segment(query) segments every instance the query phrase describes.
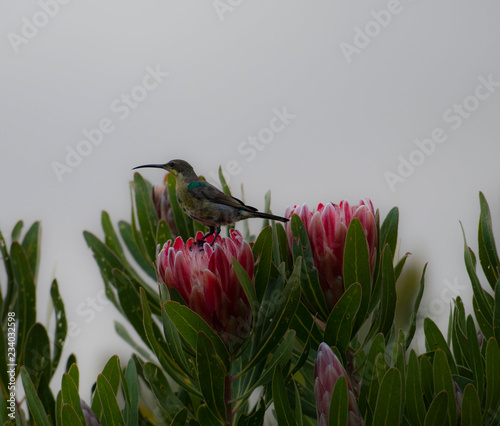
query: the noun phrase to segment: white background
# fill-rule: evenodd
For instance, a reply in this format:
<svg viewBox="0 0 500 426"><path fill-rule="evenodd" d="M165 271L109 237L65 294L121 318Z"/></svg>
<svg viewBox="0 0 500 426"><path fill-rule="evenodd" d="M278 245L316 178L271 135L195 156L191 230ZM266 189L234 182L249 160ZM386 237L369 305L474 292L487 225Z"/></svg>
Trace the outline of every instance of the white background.
<svg viewBox="0 0 500 426"><path fill-rule="evenodd" d="M480 77L500 83L500 57L498 53L500 4L492 2L434 2L402 0L389 2L394 13L373 13L389 7L387 1L334 2L330 1L225 1L213 2L107 0L69 1L47 15L38 1L12 0L0 5L0 90L0 227L6 236L21 217L27 225L42 220L43 238L37 319L44 324L53 323L48 306L50 281L57 276L74 337L68 337L62 363L72 351L77 354L81 375L81 395L88 400L91 385L109 357L117 352L125 364L131 351L114 332L113 321L121 316L100 297L104 285L81 232L88 229L101 237L100 210L109 211L113 221L130 220L129 182L133 177L132 166L178 158L188 160L199 174L207 176L236 161L238 174L228 177L235 196L240 196L240 183L244 182L246 202L262 209L265 191L272 190L272 211L281 215L289 204L349 201L355 205L361 197L370 197L383 218L394 205L400 208L400 251L412 253L400 286L411 288L418 279L425 262L429 262L423 311L445 327L451 298L460 293L471 313L469 283L463 263L463 242L459 222L463 223L469 243L477 252L478 191L483 190L490 204L495 231L500 226L498 182L500 86L480 89L481 100L474 98ZM81 131L95 129L103 118L110 119L115 129L74 168L57 178L53 162L65 164L68 148L73 150L84 137ZM138 93L148 66L169 74L122 121L116 109L123 94ZM249 137L265 136L276 107L296 116L249 162ZM435 128L441 128L446 138L428 155L419 153L415 139L428 139ZM403 160L421 162L391 187L386 178L387 171L396 175ZM453 107L465 102L471 111L458 125ZM160 170L144 170L144 176L158 185L164 176ZM347 56L341 49L349 44L358 51ZM60 387L59 375L52 384L55 389ZM384 26L376 22L375 16L385 19ZM423 338L419 335L417 344L423 349ZM34 20L40 26L30 33Z"/></svg>

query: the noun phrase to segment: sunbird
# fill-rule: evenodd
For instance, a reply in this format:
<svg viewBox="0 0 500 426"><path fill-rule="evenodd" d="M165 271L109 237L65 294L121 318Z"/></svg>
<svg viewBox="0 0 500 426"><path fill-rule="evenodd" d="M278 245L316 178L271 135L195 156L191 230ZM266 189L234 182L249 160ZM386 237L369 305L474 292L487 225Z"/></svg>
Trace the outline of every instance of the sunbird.
<svg viewBox="0 0 500 426"><path fill-rule="evenodd" d="M288 222L289 219L271 214L260 212L255 208L244 204L241 200L226 194L214 186L199 177L189 163L183 160L176 159L163 164L148 164L135 167L132 169L145 168L159 168L169 171L176 179L176 196L181 209L194 220L208 227L209 231L201 239L202 241L211 235L216 234L211 243L212 247L221 230L221 226L228 225L249 218L261 218Z"/></svg>

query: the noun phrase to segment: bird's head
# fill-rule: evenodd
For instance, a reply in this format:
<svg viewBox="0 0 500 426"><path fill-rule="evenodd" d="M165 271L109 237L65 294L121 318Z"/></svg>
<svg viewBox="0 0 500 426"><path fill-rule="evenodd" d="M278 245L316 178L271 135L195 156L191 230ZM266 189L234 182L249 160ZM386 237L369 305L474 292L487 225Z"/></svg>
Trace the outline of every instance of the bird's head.
<svg viewBox="0 0 500 426"><path fill-rule="evenodd" d="M135 167L132 169L145 168L160 168L166 170L171 173L176 177L180 175L186 177L192 174L195 174L193 169L191 165L187 162L179 159L175 159L168 162L164 164L148 164Z"/></svg>

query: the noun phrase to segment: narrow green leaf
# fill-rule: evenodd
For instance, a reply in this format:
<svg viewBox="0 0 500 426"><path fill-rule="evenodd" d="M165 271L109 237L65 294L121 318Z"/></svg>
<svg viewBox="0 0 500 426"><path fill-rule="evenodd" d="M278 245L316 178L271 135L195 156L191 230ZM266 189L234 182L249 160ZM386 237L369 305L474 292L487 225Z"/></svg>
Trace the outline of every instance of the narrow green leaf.
<svg viewBox="0 0 500 426"><path fill-rule="evenodd" d="M433 370L431 362L426 354L418 356L419 363L421 384L422 388L422 392L426 405L430 405L432 401L433 396L434 392L433 379Z"/></svg>
<svg viewBox="0 0 500 426"><path fill-rule="evenodd" d="M331 346L336 346L339 350L345 361L345 351L347 350L351 337L352 328L355 317L362 298L361 284L355 283L350 285L336 304L331 313L325 326L324 341Z"/></svg>
<svg viewBox="0 0 500 426"><path fill-rule="evenodd" d="M160 407L167 413L175 413L182 409L184 405L172 390L166 377L162 369L153 363L144 363L143 370L145 379L149 385ZM197 396L201 398L201 393Z"/></svg>
<svg viewBox="0 0 500 426"><path fill-rule="evenodd" d="M156 244L161 246L159 247L162 247L169 240L173 239L173 237L170 230L168 225L164 220L160 220L158 223L156 234Z"/></svg>
<svg viewBox="0 0 500 426"><path fill-rule="evenodd" d="M40 256L40 245L39 241L40 239L41 229L40 222L34 222L33 224L27 232L22 242L23 249L26 254L30 268L34 278L35 283L37 279L38 267Z"/></svg>
<svg viewBox="0 0 500 426"><path fill-rule="evenodd" d="M177 200L176 191L176 184L175 177L171 174L167 174L167 186L173 215L176 227L180 235L183 239L185 241L194 234L193 226L192 221L181 209Z"/></svg>
<svg viewBox="0 0 500 426"><path fill-rule="evenodd" d="M393 324L395 312L396 302L395 280L392 260L393 258L393 252L388 244L384 248L382 258L382 283L381 302L379 316L380 314L380 319L379 332L383 333L386 337Z"/></svg>
<svg viewBox="0 0 500 426"><path fill-rule="evenodd" d="M443 336L441 332L435 323L428 317L424 319L424 330L426 347L427 351L434 351L438 349L443 350L446 355L452 374L457 374L457 368L449 346Z"/></svg>
<svg viewBox="0 0 500 426"><path fill-rule="evenodd" d="M493 321L493 317L492 310L486 299L485 293L481 286L475 270L475 259L472 252L468 246L466 241L464 229L462 225L462 230L464 241L464 258L468 274L471 281L474 296L476 300L479 310L484 317L486 322L491 325Z"/></svg>
<svg viewBox="0 0 500 426"><path fill-rule="evenodd" d="M499 279L495 286L494 295L494 301L493 324L493 328L494 336L499 343L500 339L500 279Z"/></svg>
<svg viewBox="0 0 500 426"><path fill-rule="evenodd" d="M368 412L368 417L367 421L371 419L377 398L379 387L379 382L377 376L377 363L385 364L384 354L385 352L385 342L383 334L377 334L373 339L366 359L366 363L362 371L363 375L358 402L360 410L363 413ZM371 407L371 413L369 407Z"/></svg>
<svg viewBox="0 0 500 426"><path fill-rule="evenodd" d="M477 426L478 420L482 418L480 400L477 392L475 388L472 384L468 384L465 388L463 394L462 403L461 426Z"/></svg>
<svg viewBox="0 0 500 426"><path fill-rule="evenodd" d="M364 322L368 309L371 292L371 274L369 258L368 247L364 231L359 218L354 218L349 225L346 238L346 243L344 251L343 269L344 273L344 285L347 290L352 283L359 283L361 286L361 299L359 307L353 327L353 333L354 335Z"/></svg>
<svg viewBox="0 0 500 426"><path fill-rule="evenodd" d="M32 379L37 387L42 373L50 381L52 370L50 348L50 341L45 328L39 323L35 323L30 329L27 335L24 350L23 359L25 360L24 364Z"/></svg>
<svg viewBox="0 0 500 426"><path fill-rule="evenodd" d="M71 406L75 411L81 423L84 425L86 424L83 412L81 406L80 398L77 385L69 373L63 373L61 392L62 390L62 403L71 405Z"/></svg>
<svg viewBox="0 0 500 426"><path fill-rule="evenodd" d="M26 397L29 409L32 416L37 425L42 426L50 426L51 424L44 409L43 405L38 396L37 392L29 375L24 367L21 367L21 376Z"/></svg>
<svg viewBox="0 0 500 426"><path fill-rule="evenodd" d="M340 376L337 380L335 384L331 398L330 407L328 417L328 426L348 426L348 392L347 383L344 376Z"/></svg>
<svg viewBox="0 0 500 426"><path fill-rule="evenodd" d="M19 242L22 229L24 225L24 222L21 220L19 220L15 225L12 231L11 236L11 240L13 241L17 241Z"/></svg>
<svg viewBox="0 0 500 426"><path fill-rule="evenodd" d="M264 422L264 417L266 408L265 403L263 398L261 398L258 403L255 407L253 411L247 414L245 413L241 416L237 424L239 426L261 426Z"/></svg>
<svg viewBox="0 0 500 426"><path fill-rule="evenodd" d="M118 255L123 258L124 256L124 252L118 237L114 229L109 215L106 211L102 211L101 216L101 223L105 236L105 244L114 252Z"/></svg>
<svg viewBox="0 0 500 426"><path fill-rule="evenodd" d="M54 306L56 325L54 335L54 353L52 361L52 368L51 377L54 373L59 363L67 333L67 320L66 318L64 304L59 292L57 280L54 279L52 283L50 292L53 306Z"/></svg>
<svg viewBox="0 0 500 426"><path fill-rule="evenodd" d="M186 424L187 416L187 408L182 408L177 412L172 421L171 426L183 426Z"/></svg>
<svg viewBox="0 0 500 426"><path fill-rule="evenodd" d="M272 386L272 392L275 409L275 414L279 425L296 425L297 423L292 410L289 402L281 369L278 364L275 368L273 377Z"/></svg>
<svg viewBox="0 0 500 426"><path fill-rule="evenodd" d="M399 371L395 368L388 369L383 378L381 383L374 414L373 420L373 424L380 425L394 425L399 424L402 397L401 392L401 377Z"/></svg>
<svg viewBox="0 0 500 426"><path fill-rule="evenodd" d="M134 183L135 201L137 216L145 248L149 256L151 262L155 262L156 252L156 233L158 220L152 199L151 192L151 188L145 181L140 174L136 172L134 175Z"/></svg>
<svg viewBox="0 0 500 426"><path fill-rule="evenodd" d="M454 396L454 390L450 366L449 367L447 356L443 350L437 349L434 356L433 365L433 372L434 392L438 393L443 390L449 395L447 412L448 424L452 426L456 425L457 415L455 398L450 396Z"/></svg>
<svg viewBox="0 0 500 426"><path fill-rule="evenodd" d="M408 331L406 342L406 349L407 351L413 339L415 333L416 327L416 323L418 314L418 310L421 302L424 290L425 274L427 266L426 262L423 269L420 281L419 290L416 297L413 310L411 314L410 321L410 325Z"/></svg>
<svg viewBox="0 0 500 426"><path fill-rule="evenodd" d="M273 252L273 246L272 227L265 227L260 233L255 243L252 248L254 259L256 259L255 282L255 288L256 296L260 302L261 301L268 284L270 276L272 256Z"/></svg>
<svg viewBox="0 0 500 426"><path fill-rule="evenodd" d="M442 426L446 423L448 415L447 406L448 408L448 401L449 397L446 391L442 390L444 391L439 392L433 400L426 415L424 426Z"/></svg>
<svg viewBox="0 0 500 426"><path fill-rule="evenodd" d="M100 419L101 423L105 422L106 426L112 426L116 425L121 426L125 426L124 420L116 399L115 394L110 383L103 374L99 374L97 378L96 396L98 397L102 407L102 411Z"/></svg>
<svg viewBox="0 0 500 426"><path fill-rule="evenodd" d="M65 426L79 426L77 425L83 426L87 424L82 422L75 409L69 404L63 404L62 409L62 425Z"/></svg>
<svg viewBox="0 0 500 426"><path fill-rule="evenodd" d="M418 361L415 352L413 349L410 353L407 372L407 380L405 390L405 406L408 413L408 417L412 420L412 425L423 425L425 419L426 411L422 394L422 389L420 381L420 375Z"/></svg>
<svg viewBox="0 0 500 426"><path fill-rule="evenodd" d="M472 361L470 367L473 373L475 383L480 399L482 399L484 394L485 382L483 362L479 346L478 338L476 330L473 319L470 314L467 319L467 348L469 352L468 358Z"/></svg>
<svg viewBox="0 0 500 426"><path fill-rule="evenodd" d="M399 215L399 211L397 207L393 207L390 211L382 224L380 232L380 247L384 248L387 243L390 248L392 254L394 254L396 249L398 230Z"/></svg>
<svg viewBox="0 0 500 426"><path fill-rule="evenodd" d="M145 257L139 246L135 240L132 225L124 221L119 221L119 228L120 234L128 250L134 259L144 272L145 271L151 279L156 279L156 274L153 265L150 260Z"/></svg>
<svg viewBox="0 0 500 426"><path fill-rule="evenodd" d="M193 352L196 349L198 332L203 331L213 343L216 351L226 370L229 371L229 354L226 347L221 339L213 330L199 315L192 311L187 307L172 301L167 301L163 305L168 316L174 324L179 332L190 345Z"/></svg>
<svg viewBox="0 0 500 426"><path fill-rule="evenodd" d="M196 360L199 384L206 403L211 412L220 420L225 421L226 417L225 396L225 385L226 369L221 363L213 344L206 334L200 331L197 337L197 341L196 350L197 348Z"/></svg>
<svg viewBox="0 0 500 426"><path fill-rule="evenodd" d="M488 413L495 413L500 405L500 351L496 339L490 338L487 343L485 362L486 368L486 400L485 411Z"/></svg>
<svg viewBox="0 0 500 426"><path fill-rule="evenodd" d="M23 364L23 356L26 342L26 338L31 327L35 324L36 318L36 289L34 279L25 253L21 245L17 242L13 242L11 247L10 260L12 267L14 278L17 284L17 307L16 311L17 327L18 334L17 339L17 352L19 355L17 362L18 366L16 369L18 372L19 366Z"/></svg>
<svg viewBox="0 0 500 426"><path fill-rule="evenodd" d="M233 267L235 272L248 300L250 304L251 309L253 318L257 318L259 301L257 295L255 288L248 274L235 257L233 257Z"/></svg>
<svg viewBox="0 0 500 426"><path fill-rule="evenodd" d="M135 364L133 360L129 360L125 373L127 389L128 398L127 399L127 426L136 426L139 422L139 385L137 376L137 372Z"/></svg>
<svg viewBox="0 0 500 426"><path fill-rule="evenodd" d="M486 276L492 288L495 289L495 286L500 277L500 262L495 243L492 227L492 221L489 207L484 195L481 191L479 194L481 212L480 217L478 237L479 245L479 256L481 265Z"/></svg>

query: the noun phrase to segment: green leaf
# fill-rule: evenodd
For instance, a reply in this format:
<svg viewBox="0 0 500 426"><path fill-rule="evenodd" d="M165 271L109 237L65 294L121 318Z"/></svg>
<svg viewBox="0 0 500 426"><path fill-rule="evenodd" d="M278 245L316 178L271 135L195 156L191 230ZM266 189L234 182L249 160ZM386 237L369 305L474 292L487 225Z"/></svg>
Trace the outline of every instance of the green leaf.
<svg viewBox="0 0 500 426"><path fill-rule="evenodd" d="M296 425L297 423L292 410L289 402L281 369L279 365L276 365L274 372L272 384L272 393L274 404L275 409L275 413L278 424L289 425Z"/></svg>
<svg viewBox="0 0 500 426"><path fill-rule="evenodd" d="M377 366L377 363L385 365L385 361L384 357L385 351L385 342L383 334L377 334L373 339L366 359L366 363L362 371L363 376L361 384L360 393L358 402L361 413L369 412L368 418L371 419L378 395L379 385L377 374L377 369L381 366ZM372 410L370 413L369 406Z"/></svg>
<svg viewBox="0 0 500 426"><path fill-rule="evenodd" d="M429 405L432 401L433 396L434 392L433 387L433 370L431 362L426 354L419 356L420 377L422 389L422 394L427 405Z"/></svg>
<svg viewBox="0 0 500 426"><path fill-rule="evenodd" d="M500 262L496 248L492 227L492 220L488 204L482 192L480 192L479 195L481 212L480 216L478 236L479 255L481 266L493 290L500 277Z"/></svg>
<svg viewBox="0 0 500 426"><path fill-rule="evenodd" d="M50 341L45 328L39 323L35 323L30 329L26 338L23 357L25 366L36 386L37 387L42 374L44 374L47 380L50 380L52 371L50 349Z"/></svg>
<svg viewBox="0 0 500 426"><path fill-rule="evenodd" d="M481 406L479 397L477 392L475 388L472 384L468 384L465 388L463 394L462 403L461 426L477 426L478 420L482 418L481 411Z"/></svg>
<svg viewBox="0 0 500 426"><path fill-rule="evenodd" d="M249 302L251 309L253 318L257 318L259 302L255 288L248 274L235 257L233 257L233 267L235 272Z"/></svg>
<svg viewBox="0 0 500 426"><path fill-rule="evenodd" d="M408 417L412 420L412 425L423 425L425 419L426 411L422 394L422 389L420 381L420 375L418 361L415 352L413 349L410 353L407 372L407 380L405 389L406 393L405 398L405 406L408 413Z"/></svg>
<svg viewBox="0 0 500 426"><path fill-rule="evenodd" d="M152 279L156 279L156 275L155 271L154 266L149 259L146 259L137 242L135 241L134 234L131 224L124 221L119 221L119 228L120 234L125 243L128 250L131 254L133 258L137 263Z"/></svg>
<svg viewBox="0 0 500 426"><path fill-rule="evenodd" d="M225 389L225 379L227 370L222 364L219 358L212 342L205 333L200 331L197 337L197 341L196 350L197 348L196 360L198 379L203 396L206 403L211 412L219 419L225 421L226 417L225 396L227 389Z"/></svg>
<svg viewBox="0 0 500 426"><path fill-rule="evenodd" d="M454 390L450 366L449 367L447 356L443 350L437 349L434 355L433 366L433 372L434 392L438 393L443 390L446 391L449 396L448 401L447 413L448 423L451 426L456 424L457 415L456 410L456 399L450 396L454 396Z"/></svg>
<svg viewBox="0 0 500 426"><path fill-rule="evenodd" d="M106 378L107 381L111 386L114 395L116 395L118 390L121 378L121 369L119 359L116 354L109 359L104 368L102 372L102 376ZM91 408L97 417L101 419L103 415L102 413L103 407L100 399L97 394L94 395Z"/></svg>
<svg viewBox="0 0 500 426"><path fill-rule="evenodd" d="M360 304L353 327L353 333L354 335L364 322L368 309L371 292L371 274L369 258L368 247L364 231L359 218L354 218L349 225L346 238L346 243L344 251L343 269L344 277L344 285L347 290L352 283L360 283L362 292Z"/></svg>
<svg viewBox="0 0 500 426"><path fill-rule="evenodd" d="M394 425L399 424L400 420L401 400L402 400L401 389L401 377L399 371L395 368L389 368L382 379L375 409L373 420L373 424L380 425Z"/></svg>
<svg viewBox="0 0 500 426"><path fill-rule="evenodd" d="M162 247L169 240L173 239L172 235L167 223L163 220L159 220L156 235L156 243Z"/></svg>
<svg viewBox="0 0 500 426"><path fill-rule="evenodd" d="M416 297L413 310L411 314L410 320L410 324L406 341L406 349L407 351L413 339L415 333L416 327L416 323L418 314L418 310L421 302L424 290L425 274L427 266L427 262L424 266L421 277L420 282L419 290Z"/></svg>
<svg viewBox="0 0 500 426"><path fill-rule="evenodd" d="M134 175L134 187L137 216L145 248L149 256L150 261L154 263L156 256L156 232L158 219L151 195L151 187L147 185L147 184L140 174L136 172Z"/></svg>
<svg viewBox="0 0 500 426"><path fill-rule="evenodd" d="M227 424L224 422L222 423L212 412L206 404L201 404L203 405L200 405L197 411L197 420L198 418L200 424L204 426L221 426L221 424Z"/></svg>
<svg viewBox="0 0 500 426"><path fill-rule="evenodd" d="M194 234L193 224L191 219L182 211L177 200L176 191L176 184L175 177L171 174L167 174L167 186L173 215L176 227L180 235L183 239L185 241Z"/></svg>
<svg viewBox="0 0 500 426"><path fill-rule="evenodd" d="M381 227L380 238L380 247L384 248L387 243L390 248L390 253L394 254L396 249L398 230L399 215L399 211L397 207L393 207L390 211L383 222Z"/></svg>
<svg viewBox="0 0 500 426"><path fill-rule="evenodd" d="M36 318L36 289L34 280L28 260L22 246L17 242L12 242L10 258L14 277L17 286L17 307L16 311L17 327L18 334L17 339L17 352L19 355L17 362L18 366L22 365L24 361L22 357L24 353L27 335L31 327L35 324Z"/></svg>
<svg viewBox="0 0 500 426"><path fill-rule="evenodd" d="M265 403L263 398L261 398L256 406L252 412L247 414L245 413L241 416L237 424L239 426L261 426L264 422L264 417L266 409Z"/></svg>
<svg viewBox="0 0 500 426"><path fill-rule="evenodd" d="M21 376L26 397L29 409L32 417L38 426L50 426L51 424L44 409L43 405L37 394L37 392L29 375L24 367L21 367Z"/></svg>
<svg viewBox="0 0 500 426"><path fill-rule="evenodd" d="M63 404L62 409L62 425L65 426L79 426L77 425L83 426L87 424L82 422L75 409L69 404Z"/></svg>
<svg viewBox="0 0 500 426"><path fill-rule="evenodd" d="M194 351L197 344L198 332L203 331L212 342L218 355L224 366L226 371L229 371L230 361L229 362L230 357L226 347L221 339L213 330L199 315L192 311L187 307L172 301L166 301L163 306L169 318L174 324L182 337L187 341L191 347L192 351Z"/></svg>
<svg viewBox="0 0 500 426"><path fill-rule="evenodd" d="M53 306L54 306L56 325L54 335L54 353L52 361L52 368L51 377L54 373L59 363L67 333L67 320L66 318L64 304L59 292L57 280L54 279L52 283L50 292Z"/></svg>
<svg viewBox="0 0 500 426"><path fill-rule="evenodd" d="M171 426L183 426L186 424L187 416L187 408L182 408L177 412L172 421Z"/></svg>
<svg viewBox="0 0 500 426"><path fill-rule="evenodd" d="M335 383L334 389L331 397L330 406L328 417L328 426L348 426L348 391L347 384L346 380L344 376L340 376Z"/></svg>
<svg viewBox="0 0 500 426"><path fill-rule="evenodd" d="M325 327L324 340L330 346L336 346L339 350L344 360L346 360L345 353L350 342L353 323L362 297L361 284L355 283L349 286L332 310Z"/></svg>
<svg viewBox="0 0 500 426"><path fill-rule="evenodd" d="M487 341L485 362L486 366L486 400L485 411L488 413L494 413L498 411L500 404L500 351L496 339L492 338Z"/></svg>
<svg viewBox="0 0 500 426"><path fill-rule="evenodd" d="M127 407L126 411L127 415L127 426L136 426L139 422L139 385L137 376L137 372L135 364L133 360L129 360L125 373L126 382L127 388Z"/></svg>
<svg viewBox="0 0 500 426"><path fill-rule="evenodd" d="M255 243L252 248L254 259L256 259L255 282L255 288L256 296L260 302L261 301L268 284L270 277L272 255L273 253L273 246L272 227L265 227L260 233Z"/></svg>
<svg viewBox="0 0 500 426"><path fill-rule="evenodd" d="M62 401L63 405L68 403L74 409L81 423L84 425L86 424L83 412L81 406L80 398L77 385L69 373L63 373L61 392L62 390Z"/></svg>
<svg viewBox="0 0 500 426"><path fill-rule="evenodd" d="M124 258L124 252L118 237L114 229L109 215L106 211L102 211L101 216L101 223L105 236L105 244L116 254L123 258Z"/></svg>
<svg viewBox="0 0 500 426"><path fill-rule="evenodd" d="M320 319L326 320L330 314L320 285L318 272L315 266L307 232L299 216L294 214L291 219L291 227L294 239L292 246L294 265L298 257L302 257L301 284L302 292L309 306L315 309L318 314Z"/></svg>
<svg viewBox="0 0 500 426"><path fill-rule="evenodd" d="M152 363L145 363L143 367L144 377L149 384L152 391L158 403L166 413L176 413L184 407L183 403L179 399L173 392L165 375L161 368Z"/></svg>
<svg viewBox="0 0 500 426"><path fill-rule="evenodd" d="M102 411L100 419L102 424L104 422L106 426L118 425L125 426L124 420L121 412L115 397L115 394L110 383L103 374L99 374L97 378L96 396L99 400L102 407Z"/></svg>
<svg viewBox="0 0 500 426"><path fill-rule="evenodd" d="M482 287L476 274L475 267L475 259L472 252L468 246L466 241L464 229L462 225L462 230L464 241L464 258L468 274L471 281L473 292L476 302L478 306L478 310L482 313L486 322L491 325L493 322L493 317L492 310L486 299L485 292Z"/></svg>
<svg viewBox="0 0 500 426"><path fill-rule="evenodd" d="M27 232L22 242L23 249L26 254L31 271L33 275L35 282L37 279L38 267L40 255L40 246L39 242L40 238L40 222L34 222L33 224Z"/></svg>
<svg viewBox="0 0 500 426"><path fill-rule="evenodd" d="M499 343L500 339L500 278L499 281L496 283L494 295L494 302L493 323L493 330L494 336Z"/></svg>
<svg viewBox="0 0 500 426"><path fill-rule="evenodd" d="M392 261L393 257L393 252L388 244L384 248L382 258L382 289L381 296L379 332L383 333L387 339L387 334L393 325L396 303L395 279L393 265Z"/></svg>
<svg viewBox="0 0 500 426"><path fill-rule="evenodd" d="M20 239L20 235L22 231L24 224L22 220L19 220L14 227L11 234L11 240L14 241L19 241Z"/></svg>
<svg viewBox="0 0 500 426"><path fill-rule="evenodd" d="M449 346L443 336L441 332L435 323L428 317L424 319L424 326L425 342L427 351L434 351L441 348L446 355L452 374L457 374L457 368Z"/></svg>
<svg viewBox="0 0 500 426"><path fill-rule="evenodd" d="M300 259L296 264L294 269L285 287L279 296L275 304L269 300L267 305L273 309L269 316L263 314L259 314L258 320L265 324L271 324L265 330L264 334L258 339L257 343L252 352L253 357L238 374L238 376L242 375L248 371L269 355L269 352L276 347L277 344L282 338L287 331L298 307L300 296L300 280L299 273L301 266ZM267 307L261 305L261 309Z"/></svg>
<svg viewBox="0 0 500 426"><path fill-rule="evenodd" d="M446 422L448 413L447 409L448 405L448 399L449 397L446 391L442 390L444 391L439 392L433 400L426 415L424 426L442 426Z"/></svg>
<svg viewBox="0 0 500 426"><path fill-rule="evenodd" d="M467 319L467 348L469 352L469 358L471 362L470 367L474 376L474 380L480 397L482 400L485 386L484 379L485 381L484 372L483 361L481 356L477 334L473 319L470 314Z"/></svg>

